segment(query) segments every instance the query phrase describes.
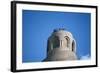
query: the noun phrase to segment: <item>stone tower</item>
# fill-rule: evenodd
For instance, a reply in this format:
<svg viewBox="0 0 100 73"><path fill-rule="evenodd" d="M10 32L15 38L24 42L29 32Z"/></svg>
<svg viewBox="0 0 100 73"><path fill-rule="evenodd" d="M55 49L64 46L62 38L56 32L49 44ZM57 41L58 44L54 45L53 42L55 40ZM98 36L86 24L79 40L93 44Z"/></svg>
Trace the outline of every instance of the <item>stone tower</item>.
<svg viewBox="0 0 100 73"><path fill-rule="evenodd" d="M76 60L77 59L76 52L76 44L75 39L74 39L72 34L64 29L55 29L51 36L48 38L47 49L47 57L43 60L46 61L57 61L72 60Z"/></svg>

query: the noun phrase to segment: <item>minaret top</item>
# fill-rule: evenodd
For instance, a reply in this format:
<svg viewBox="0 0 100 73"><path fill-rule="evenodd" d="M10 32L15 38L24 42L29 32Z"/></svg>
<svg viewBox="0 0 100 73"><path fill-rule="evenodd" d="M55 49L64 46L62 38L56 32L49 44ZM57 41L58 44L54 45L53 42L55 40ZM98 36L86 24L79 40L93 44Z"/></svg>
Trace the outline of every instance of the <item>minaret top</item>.
<svg viewBox="0 0 100 73"><path fill-rule="evenodd" d="M55 31L53 32L57 32L61 30L67 30L64 28L58 28L53 30Z"/></svg>

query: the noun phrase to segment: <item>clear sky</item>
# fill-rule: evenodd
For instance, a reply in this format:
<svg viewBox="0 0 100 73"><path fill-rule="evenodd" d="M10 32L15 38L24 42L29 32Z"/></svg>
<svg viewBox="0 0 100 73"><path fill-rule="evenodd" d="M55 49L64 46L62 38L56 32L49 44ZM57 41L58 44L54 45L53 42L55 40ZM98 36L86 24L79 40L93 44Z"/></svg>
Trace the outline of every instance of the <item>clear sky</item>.
<svg viewBox="0 0 100 73"><path fill-rule="evenodd" d="M90 36L91 36L90 32L91 28L90 29L91 25L91 14L89 13L83 13L67 12L59 12L43 11L26 10L23 10L22 15L23 13L22 18L22 57L23 55L22 59L23 63L32 62L39 62L43 60L46 56L47 44L47 40L49 36L50 36L54 29L59 28L64 28L68 31L72 33L76 41L76 53L78 57L78 58L87 59L88 56L90 59L91 54L90 39L91 39Z"/></svg>

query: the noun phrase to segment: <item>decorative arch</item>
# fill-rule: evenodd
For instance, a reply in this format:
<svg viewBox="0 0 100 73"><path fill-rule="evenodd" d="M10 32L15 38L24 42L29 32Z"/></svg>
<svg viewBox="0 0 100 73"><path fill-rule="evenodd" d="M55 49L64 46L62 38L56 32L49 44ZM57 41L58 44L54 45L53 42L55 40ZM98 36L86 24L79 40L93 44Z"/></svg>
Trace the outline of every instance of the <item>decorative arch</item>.
<svg viewBox="0 0 100 73"><path fill-rule="evenodd" d="M76 49L76 45L74 39L72 42L72 50L74 53Z"/></svg>
<svg viewBox="0 0 100 73"><path fill-rule="evenodd" d="M47 42L47 52L49 55L49 51L50 52L54 49L52 48L56 48L60 46L59 36L58 38L58 36L54 36L54 37L49 38Z"/></svg>
<svg viewBox="0 0 100 73"><path fill-rule="evenodd" d="M67 42L66 46L69 47L70 47L70 38L67 36L65 36L65 38Z"/></svg>
<svg viewBox="0 0 100 73"><path fill-rule="evenodd" d="M60 46L60 41L58 36L54 36L53 41L53 48L61 47Z"/></svg>

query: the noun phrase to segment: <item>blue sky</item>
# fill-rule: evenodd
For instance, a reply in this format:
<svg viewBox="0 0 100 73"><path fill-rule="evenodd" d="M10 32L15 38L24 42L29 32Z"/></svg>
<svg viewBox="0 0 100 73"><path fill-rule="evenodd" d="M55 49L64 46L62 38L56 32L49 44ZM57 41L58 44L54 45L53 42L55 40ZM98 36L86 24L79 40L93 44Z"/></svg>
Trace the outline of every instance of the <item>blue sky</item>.
<svg viewBox="0 0 100 73"><path fill-rule="evenodd" d="M90 32L91 28L90 29L91 22L90 24L91 14L89 13L83 13L67 12L61 12L45 11L41 11L27 10L23 10L22 21L22 59L23 63L32 62L39 62L43 60L46 56L47 44L47 40L49 36L50 36L54 29L59 28L64 28L68 31L70 31L73 35L76 41L76 46L77 48L76 53L79 59L80 58L81 58L87 55L89 58L91 55L90 50L91 52L90 41L91 43L90 38L91 40L90 36L91 36Z"/></svg>

